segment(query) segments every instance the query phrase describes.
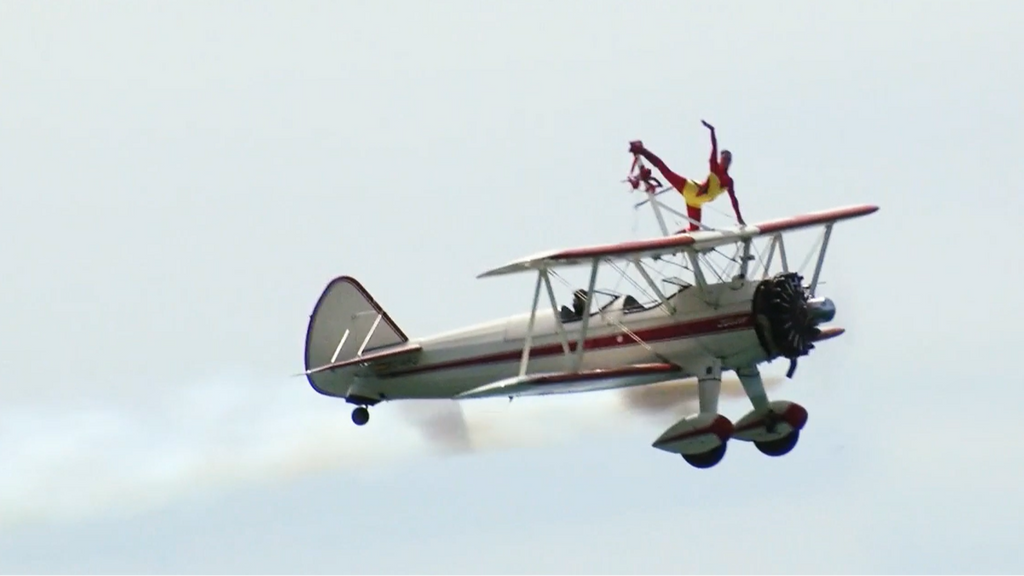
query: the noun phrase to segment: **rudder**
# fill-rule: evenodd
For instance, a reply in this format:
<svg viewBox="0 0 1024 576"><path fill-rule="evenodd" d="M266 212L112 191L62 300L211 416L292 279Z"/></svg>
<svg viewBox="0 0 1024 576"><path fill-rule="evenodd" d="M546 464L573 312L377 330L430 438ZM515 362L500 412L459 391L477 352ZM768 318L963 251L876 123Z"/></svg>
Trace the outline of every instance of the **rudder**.
<svg viewBox="0 0 1024 576"><path fill-rule="evenodd" d="M311 315L306 337L305 366L307 370L328 364L348 360L367 353L406 343L410 340L388 314L356 279L349 276L340 276L329 283L318 300Z"/></svg>

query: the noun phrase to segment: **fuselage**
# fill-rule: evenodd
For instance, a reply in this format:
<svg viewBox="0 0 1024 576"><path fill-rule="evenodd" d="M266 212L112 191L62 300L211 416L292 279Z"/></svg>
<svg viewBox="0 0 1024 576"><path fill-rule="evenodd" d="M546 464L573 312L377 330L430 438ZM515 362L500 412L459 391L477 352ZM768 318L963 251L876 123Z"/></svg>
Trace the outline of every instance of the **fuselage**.
<svg viewBox="0 0 1024 576"><path fill-rule="evenodd" d="M580 369L614 368L619 366L669 360L686 368L693 360L711 355L722 359L725 369L769 359L755 332L751 303L757 281L738 281L707 286L704 294L696 287L685 288L667 298L668 306L658 303L646 308L619 296L599 310L595 307L588 324ZM377 373L365 368L354 369L346 391L332 389L331 394L388 399L418 399L447 398L489 383L518 375L530 319L528 312L510 317L414 340L422 349L414 364L391 366ZM562 322L569 351L567 356L554 311L542 301L535 316L529 355L528 373L567 371L572 368L583 323L582 319L568 319Z"/></svg>

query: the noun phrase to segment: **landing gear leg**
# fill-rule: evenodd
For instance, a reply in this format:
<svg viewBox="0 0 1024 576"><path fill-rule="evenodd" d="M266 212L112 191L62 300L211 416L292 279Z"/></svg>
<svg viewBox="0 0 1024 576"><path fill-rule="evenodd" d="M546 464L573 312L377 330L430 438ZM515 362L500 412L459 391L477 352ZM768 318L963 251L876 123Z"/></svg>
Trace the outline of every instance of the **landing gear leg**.
<svg viewBox="0 0 1024 576"><path fill-rule="evenodd" d="M718 407L721 388L721 362L717 359L713 359L698 378L699 412L699 417L712 418L712 426L721 433L719 444L711 449L700 453L681 453L682 458L688 463L696 468L703 469L711 468L719 463L725 456L732 425L726 418L718 413Z"/></svg>
<svg viewBox="0 0 1024 576"><path fill-rule="evenodd" d="M352 413L352 420L354 424L358 426L362 426L366 424L369 420L369 412L367 408L363 406L359 406L354 409Z"/></svg>
<svg viewBox="0 0 1024 576"><path fill-rule="evenodd" d="M759 370L755 367L746 367L735 370L740 380L745 392L752 404L754 410L762 410L768 408L769 404L767 396Z"/></svg>
<svg viewBox="0 0 1024 576"><path fill-rule="evenodd" d="M807 416L806 410L798 404L786 401L769 401L765 392L762 379L757 368L751 365L737 370L737 374L753 406L753 410L736 423L736 432L733 438L753 442L759 451L768 456L777 457L787 454L797 445L801 430L806 422Z"/></svg>
<svg viewBox="0 0 1024 576"><path fill-rule="evenodd" d="M721 387L721 363L717 358L706 367L705 373L698 377L699 410L701 414L717 414Z"/></svg>

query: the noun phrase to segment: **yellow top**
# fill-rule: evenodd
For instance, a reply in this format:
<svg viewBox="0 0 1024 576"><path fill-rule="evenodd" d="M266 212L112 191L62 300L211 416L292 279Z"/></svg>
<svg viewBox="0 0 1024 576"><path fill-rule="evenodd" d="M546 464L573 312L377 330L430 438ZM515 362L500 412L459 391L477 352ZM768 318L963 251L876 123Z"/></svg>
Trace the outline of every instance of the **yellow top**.
<svg viewBox="0 0 1024 576"><path fill-rule="evenodd" d="M709 173L707 180L707 189L705 194L700 195L700 185L692 180L687 182L683 190L682 194L688 206L695 207L700 207L704 204L712 201L722 194L725 190L718 176L713 173Z"/></svg>

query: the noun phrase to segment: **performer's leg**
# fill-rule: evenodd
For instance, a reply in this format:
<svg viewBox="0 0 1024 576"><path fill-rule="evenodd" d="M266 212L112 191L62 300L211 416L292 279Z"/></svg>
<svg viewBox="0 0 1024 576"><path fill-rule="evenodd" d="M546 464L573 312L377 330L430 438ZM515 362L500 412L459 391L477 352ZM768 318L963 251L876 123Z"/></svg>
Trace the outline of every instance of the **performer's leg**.
<svg viewBox="0 0 1024 576"><path fill-rule="evenodd" d="M687 230L689 232L696 231L700 229L698 223L701 222L702 210L700 207L690 206L688 203L687 208L688 217L692 220L698 222L691 222Z"/></svg>
<svg viewBox="0 0 1024 576"><path fill-rule="evenodd" d="M638 153L646 159L659 170L671 186L681 192L688 181L686 178L675 173L656 155L645 149L641 149Z"/></svg>

